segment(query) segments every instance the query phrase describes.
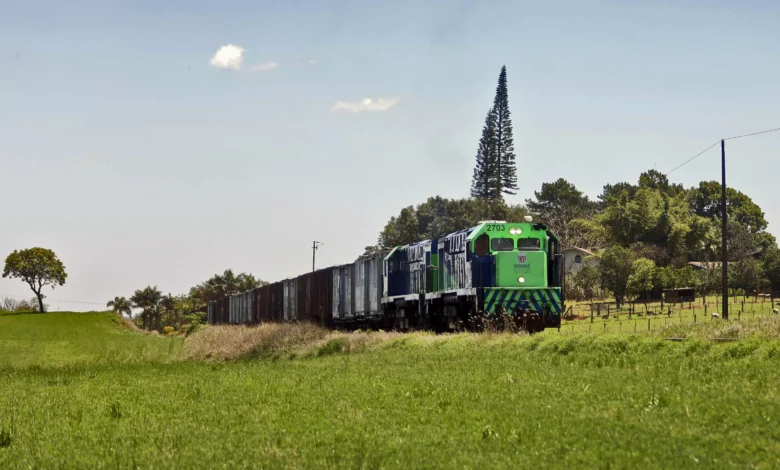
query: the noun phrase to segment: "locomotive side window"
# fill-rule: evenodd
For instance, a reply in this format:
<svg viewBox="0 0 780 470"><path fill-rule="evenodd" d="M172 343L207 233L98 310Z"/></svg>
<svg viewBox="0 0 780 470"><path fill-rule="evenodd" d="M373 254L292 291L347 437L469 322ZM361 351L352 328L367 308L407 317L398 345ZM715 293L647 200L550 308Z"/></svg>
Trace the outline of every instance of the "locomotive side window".
<svg viewBox="0 0 780 470"><path fill-rule="evenodd" d="M510 238L493 238L491 241L491 249L494 251L510 251L514 250L514 239Z"/></svg>
<svg viewBox="0 0 780 470"><path fill-rule="evenodd" d="M517 239L518 249L529 250L533 249L537 250L540 249L540 240L537 238L527 238L523 239Z"/></svg>
<svg viewBox="0 0 780 470"><path fill-rule="evenodd" d="M489 253L489 237L487 234L483 234L476 238L475 245L475 252L477 256L487 256Z"/></svg>

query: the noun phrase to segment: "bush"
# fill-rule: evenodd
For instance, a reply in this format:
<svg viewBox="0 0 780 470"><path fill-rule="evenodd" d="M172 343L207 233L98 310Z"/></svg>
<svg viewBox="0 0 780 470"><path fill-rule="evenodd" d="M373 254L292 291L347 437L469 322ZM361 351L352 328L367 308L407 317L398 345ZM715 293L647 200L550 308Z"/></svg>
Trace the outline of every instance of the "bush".
<svg viewBox="0 0 780 470"><path fill-rule="evenodd" d="M170 326L165 326L163 329L163 333L166 335L171 335L175 334L175 330L174 327Z"/></svg>
<svg viewBox="0 0 780 470"><path fill-rule="evenodd" d="M17 300L9 297L5 297L0 302L0 311L15 312L39 312L39 306L37 298L33 298L30 300ZM44 308L48 307L45 303Z"/></svg>
<svg viewBox="0 0 780 470"><path fill-rule="evenodd" d="M584 300L591 301L595 298L603 295L600 288L600 274L598 268L588 264L584 264L580 269L567 277L565 284L565 298L577 301Z"/></svg>

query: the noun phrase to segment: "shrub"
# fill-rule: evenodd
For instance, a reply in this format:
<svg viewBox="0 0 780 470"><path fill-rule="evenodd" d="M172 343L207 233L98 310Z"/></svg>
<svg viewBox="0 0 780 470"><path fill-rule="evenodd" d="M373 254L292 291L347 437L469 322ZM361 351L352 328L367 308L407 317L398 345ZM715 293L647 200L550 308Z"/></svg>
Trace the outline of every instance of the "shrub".
<svg viewBox="0 0 780 470"><path fill-rule="evenodd" d="M336 354L341 352L345 350L348 346L348 340L343 337L338 338L334 338L329 340L317 350L317 356L322 356Z"/></svg>
<svg viewBox="0 0 780 470"><path fill-rule="evenodd" d="M12 435L11 430L4 427L0 427L0 448L10 447L12 440Z"/></svg>

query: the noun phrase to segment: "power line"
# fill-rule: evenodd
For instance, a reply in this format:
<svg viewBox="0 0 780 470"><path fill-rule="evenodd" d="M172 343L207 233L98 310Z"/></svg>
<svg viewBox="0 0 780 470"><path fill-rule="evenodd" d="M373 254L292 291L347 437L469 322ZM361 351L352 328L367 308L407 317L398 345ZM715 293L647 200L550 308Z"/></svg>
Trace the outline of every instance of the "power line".
<svg viewBox="0 0 780 470"><path fill-rule="evenodd" d="M668 174L680 168L705 153L712 148L719 144L721 140L718 140L710 146L705 149L676 167L668 172ZM747 137L768 133L778 131L780 131L780 127L772 129L741 135L726 138L722 140L730 140Z"/></svg>
<svg viewBox="0 0 780 470"><path fill-rule="evenodd" d="M780 131L780 128L774 128L776 129L771 129L754 133L730 137L723 140L729 140L746 137L762 134L771 132Z"/></svg>
<svg viewBox="0 0 780 470"><path fill-rule="evenodd" d="M697 154L693 157L687 160L670 171L667 173L670 173L680 168L688 163L692 161L706 152L720 143L720 139L705 149Z"/></svg>
<svg viewBox="0 0 780 470"><path fill-rule="evenodd" d="M65 300L51 299L49 300L54 302L84 304L104 305L104 303L100 302L87 301ZM7 297L14 297L27 299L36 297L32 295L28 296L13 294L6 294L0 293L0 296Z"/></svg>

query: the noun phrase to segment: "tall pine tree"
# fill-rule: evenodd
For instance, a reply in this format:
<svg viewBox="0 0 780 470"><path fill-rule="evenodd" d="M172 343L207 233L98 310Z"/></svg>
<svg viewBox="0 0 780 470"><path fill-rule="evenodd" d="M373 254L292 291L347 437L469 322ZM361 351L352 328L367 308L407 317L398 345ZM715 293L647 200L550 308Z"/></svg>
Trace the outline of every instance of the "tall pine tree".
<svg viewBox="0 0 780 470"><path fill-rule="evenodd" d="M505 194L514 195L517 188L516 166L513 139L512 126L509 107L506 69L503 65L499 77L492 111L495 115L496 143L496 158L497 174L495 183L497 192L500 198Z"/></svg>
<svg viewBox="0 0 780 470"><path fill-rule="evenodd" d="M478 147L476 159L477 161L474 170L471 192L471 196L475 198L490 200L494 199L496 195L496 144L495 121L495 114L492 109L487 113Z"/></svg>
<svg viewBox="0 0 780 470"><path fill-rule="evenodd" d="M499 78L493 105L486 118L478 148L476 165L474 171L471 193L472 197L490 200L497 200L502 199L504 194L514 195L517 187L516 167L511 120L508 102L508 92L506 78L506 67L503 65Z"/></svg>

